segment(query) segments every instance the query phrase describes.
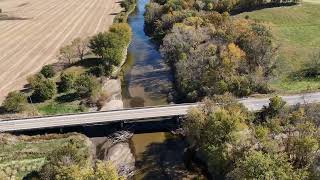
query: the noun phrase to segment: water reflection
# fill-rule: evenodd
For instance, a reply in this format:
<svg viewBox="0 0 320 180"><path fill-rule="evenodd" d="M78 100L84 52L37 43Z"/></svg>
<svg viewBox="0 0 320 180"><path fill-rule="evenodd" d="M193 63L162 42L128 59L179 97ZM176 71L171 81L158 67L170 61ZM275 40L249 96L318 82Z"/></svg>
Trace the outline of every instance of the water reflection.
<svg viewBox="0 0 320 180"><path fill-rule="evenodd" d="M170 70L166 65L159 52L157 46L144 32L144 18L145 6L148 2L148 0L139 0L136 10L129 18L128 21L132 29L133 33L132 41L128 50L128 58L123 71L124 75L123 80L123 99L126 107L134 107L141 106L142 101L143 99L143 106L147 106L158 105L167 103L167 93L171 88L172 76Z"/></svg>

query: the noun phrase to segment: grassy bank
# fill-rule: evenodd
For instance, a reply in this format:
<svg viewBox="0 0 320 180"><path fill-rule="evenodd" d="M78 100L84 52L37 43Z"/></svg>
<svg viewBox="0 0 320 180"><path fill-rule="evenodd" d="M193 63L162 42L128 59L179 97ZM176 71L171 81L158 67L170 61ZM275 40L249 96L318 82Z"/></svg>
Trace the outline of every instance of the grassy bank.
<svg viewBox="0 0 320 180"><path fill-rule="evenodd" d="M25 176L33 171L37 171L43 166L46 161L46 158L50 155L52 151L69 143L72 141L76 141L81 142L82 146L79 148L79 152L85 152L84 150L90 146L86 137L82 135L73 133L75 134L64 134L59 135L55 134L40 136L14 136L6 134L0 134L0 173L1 173L12 179L21 179Z"/></svg>
<svg viewBox="0 0 320 180"><path fill-rule="evenodd" d="M288 75L293 72L297 71L302 67L303 63L309 60L311 55L320 51L320 0L314 0L309 2L305 2L300 5L287 7L272 8L254 11L240 14L241 17L249 16L249 18L261 21L269 26L279 47L278 68L276 74L277 78L271 83L272 87L279 92L294 93L305 91L314 91L320 89L320 82L316 80L302 79L304 80L295 81L289 78Z"/></svg>

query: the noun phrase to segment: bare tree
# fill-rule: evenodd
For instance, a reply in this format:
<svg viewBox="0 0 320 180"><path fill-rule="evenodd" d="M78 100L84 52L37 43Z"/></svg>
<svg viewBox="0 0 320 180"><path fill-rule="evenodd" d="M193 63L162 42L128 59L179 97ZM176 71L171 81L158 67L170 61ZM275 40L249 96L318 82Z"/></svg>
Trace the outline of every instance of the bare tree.
<svg viewBox="0 0 320 180"><path fill-rule="evenodd" d="M83 39L79 38L77 38L73 40L71 44L72 48L74 48L76 52L76 53L80 60L83 60L85 55L89 52L89 46L88 48L89 39L87 38Z"/></svg>
<svg viewBox="0 0 320 180"><path fill-rule="evenodd" d="M76 57L76 53L73 47L71 46L73 45L67 45L65 46L60 49L59 56L59 60L64 61L62 62L67 62L69 64L73 63L73 59Z"/></svg>

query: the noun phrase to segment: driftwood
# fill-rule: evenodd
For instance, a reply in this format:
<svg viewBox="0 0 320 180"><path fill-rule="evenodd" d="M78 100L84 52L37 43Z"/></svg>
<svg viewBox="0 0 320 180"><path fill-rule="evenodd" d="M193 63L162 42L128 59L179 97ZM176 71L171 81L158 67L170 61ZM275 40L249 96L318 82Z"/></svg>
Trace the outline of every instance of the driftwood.
<svg viewBox="0 0 320 180"><path fill-rule="evenodd" d="M108 140L109 138L112 142L112 144L114 144L127 141L128 140L133 136L133 133L129 131L119 131L117 132L116 132L108 137Z"/></svg>

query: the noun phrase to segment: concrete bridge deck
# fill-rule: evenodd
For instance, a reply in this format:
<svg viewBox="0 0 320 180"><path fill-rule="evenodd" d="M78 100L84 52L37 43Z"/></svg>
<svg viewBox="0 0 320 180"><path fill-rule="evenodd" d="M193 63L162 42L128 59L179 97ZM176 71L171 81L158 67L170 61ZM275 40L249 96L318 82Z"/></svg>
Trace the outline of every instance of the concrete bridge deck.
<svg viewBox="0 0 320 180"><path fill-rule="evenodd" d="M186 115L188 110L192 107L197 106L197 103L192 103L190 104L176 104L164 106L152 107L135 108L131 109L125 109L112 111L98 112L86 113L74 114L70 114L55 116L38 117L22 119L6 120L0 121L0 132L5 132L26 130L48 128L71 126L83 125L90 124L98 124L112 122L129 122L150 119L169 117L180 116ZM317 103L320 102L320 92L312 93L297 95L285 96L281 96L287 103L289 105L313 103ZM259 110L264 106L269 104L269 98L245 98L243 99L239 99L239 102L245 106L251 111L255 111Z"/></svg>

